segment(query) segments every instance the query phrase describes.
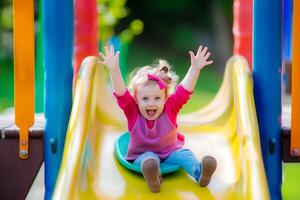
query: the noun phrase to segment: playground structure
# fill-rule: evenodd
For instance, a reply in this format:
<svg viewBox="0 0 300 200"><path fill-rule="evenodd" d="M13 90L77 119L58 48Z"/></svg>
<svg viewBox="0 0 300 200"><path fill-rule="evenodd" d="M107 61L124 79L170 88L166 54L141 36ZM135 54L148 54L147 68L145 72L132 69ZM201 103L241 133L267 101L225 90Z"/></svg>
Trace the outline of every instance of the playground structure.
<svg viewBox="0 0 300 200"><path fill-rule="evenodd" d="M187 145L198 155L213 154L221 164L217 169L215 178L208 189L199 189L182 171L166 177L159 199L180 198L201 196L205 199L223 198L228 199L281 199L281 168L282 156L280 115L281 117L281 85L282 45L279 41L282 36L282 1L263 1L254 1L253 34L253 70L254 96L253 95L252 80L245 60L240 57L232 57L228 62L222 85L214 100L205 108L180 118L179 123L182 130L187 136ZM44 5L44 54L46 79L45 84L45 117L47 122L44 137L45 181L45 199L50 199L53 194L54 199L93 198L120 199L152 199L154 194L149 193L141 177L123 168L113 156L113 142L125 129L121 115L106 87L105 74L97 64L97 58L89 57L83 62L79 74L72 104L72 59L73 1L64 2L45 0ZM22 160L14 160L23 166L26 162L35 160L33 156L36 151L32 145L34 140L30 136L42 131L33 127L29 135L28 129L33 125L34 114L33 105L33 84L25 81L33 79L33 26L21 27L22 24L33 24L33 2L24 4L19 0L14 0L15 36L15 122L19 129L9 126L12 130L0 127L6 139L6 134L13 132L19 144L19 155ZM294 161L299 160L299 127L296 123L299 113L298 100L300 93L299 88L296 84L299 74L299 51L293 51L292 106L292 132L284 136L289 151L283 151L283 155ZM299 49L299 2L294 1L293 49ZM88 52L86 56L95 54L95 52ZM270 11L267 16L265 12L266 8ZM94 5L96 1L86 1ZM259 116L257 124L256 111ZM41 161L34 166L40 166ZM72 112L69 120L71 105ZM24 34L24 29L29 31ZM88 26L87 22L82 24Z"/></svg>
<svg viewBox="0 0 300 200"><path fill-rule="evenodd" d="M187 147L191 148L199 157L208 154L213 155L219 162L219 167L209 189L202 190L192 181L182 171L165 177L162 190L159 194L159 199L167 199L186 198L183 196L202 197L209 200L219 196L225 199L250 199L254 198L263 199L269 199L269 194L261 156L258 129L255 119L255 112L252 91L252 82L248 75L247 62L239 57L233 57L228 62L223 84L215 99L203 110L184 116L179 120L180 130L185 133ZM114 142L122 131L126 129L121 118L122 114L115 104L106 86L104 68L99 67L97 58L88 57L83 62L77 83L72 111L69 124L61 167L53 196L53 199L154 199L157 195L149 191L142 177L124 168L114 157ZM102 91L101 93L94 91Z"/></svg>

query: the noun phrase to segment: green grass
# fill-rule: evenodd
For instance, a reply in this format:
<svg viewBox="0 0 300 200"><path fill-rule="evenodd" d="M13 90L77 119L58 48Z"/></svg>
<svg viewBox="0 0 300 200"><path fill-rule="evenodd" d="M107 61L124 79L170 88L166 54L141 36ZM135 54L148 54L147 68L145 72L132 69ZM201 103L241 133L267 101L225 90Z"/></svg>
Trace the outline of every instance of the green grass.
<svg viewBox="0 0 300 200"><path fill-rule="evenodd" d="M283 173L282 192L282 198L285 200L296 200L300 199L300 191L299 187L300 183L300 163L284 163L283 166Z"/></svg>
<svg viewBox="0 0 300 200"><path fill-rule="evenodd" d="M213 98L215 94L211 93L209 93L206 91L196 91L198 92L194 93L191 99L183 108L181 112L181 114L189 113L195 111L196 111L208 104Z"/></svg>

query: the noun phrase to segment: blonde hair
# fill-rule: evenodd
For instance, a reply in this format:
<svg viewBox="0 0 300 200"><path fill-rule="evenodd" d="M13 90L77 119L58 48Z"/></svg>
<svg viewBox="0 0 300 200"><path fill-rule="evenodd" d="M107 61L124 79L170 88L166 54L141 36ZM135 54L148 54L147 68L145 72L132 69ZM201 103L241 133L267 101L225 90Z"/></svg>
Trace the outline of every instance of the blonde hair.
<svg viewBox="0 0 300 200"><path fill-rule="evenodd" d="M154 81L148 79L148 74L151 74L156 76L160 78L166 85L166 94L169 95L173 92L178 80L178 76L175 72L171 71L171 66L166 60L160 59L159 59L152 65L143 66L143 67L135 69L130 75L130 81L128 85L128 90L129 90L131 94L135 94L137 86L144 86L152 82Z"/></svg>

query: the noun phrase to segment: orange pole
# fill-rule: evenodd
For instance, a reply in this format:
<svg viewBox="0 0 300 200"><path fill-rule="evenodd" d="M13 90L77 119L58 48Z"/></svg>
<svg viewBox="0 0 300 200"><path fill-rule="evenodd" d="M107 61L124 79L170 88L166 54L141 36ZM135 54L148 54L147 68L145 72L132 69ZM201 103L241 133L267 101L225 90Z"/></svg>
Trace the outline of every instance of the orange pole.
<svg viewBox="0 0 300 200"><path fill-rule="evenodd" d="M28 138L29 134L29 129L34 123L34 0L13 0L13 8L14 30L14 100L15 106L15 123L19 128L19 136L20 140L19 145L19 157L22 159L28 159L28 148L29 142Z"/></svg>
<svg viewBox="0 0 300 200"><path fill-rule="evenodd" d="M300 116L300 81L300 36L299 38L300 32L300 2L297 0L292 3L294 3L293 14L293 38L292 49L293 47L292 56L292 116L291 123L292 121L291 130L291 155L294 156L300 156L300 122L299 124Z"/></svg>

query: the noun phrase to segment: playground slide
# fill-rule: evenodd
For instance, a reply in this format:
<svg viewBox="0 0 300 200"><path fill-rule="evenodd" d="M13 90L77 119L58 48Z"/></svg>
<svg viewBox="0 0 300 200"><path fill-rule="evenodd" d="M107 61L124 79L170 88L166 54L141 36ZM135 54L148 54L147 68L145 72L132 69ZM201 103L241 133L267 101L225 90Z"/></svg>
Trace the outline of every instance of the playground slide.
<svg viewBox="0 0 300 200"><path fill-rule="evenodd" d="M179 120L180 131L186 136L186 147L192 149L199 159L206 155L212 155L218 160L218 166L210 184L207 188L201 188L182 170L164 176L163 182L160 193L151 193L142 176L126 169L119 163L114 155L114 142L120 134L126 131L126 125L123 114L116 105L107 82L107 76L104 67L98 66L96 57L89 57L84 60L77 81L73 106L68 129L63 157L53 197L58 200L63 199L126 199L130 200L141 199L145 200L150 199L171 200L184 199L239 199L249 199L253 200L262 199L266 200L270 198L264 169L260 146L259 133L257 122L252 90L252 80L247 68L247 64L244 58L236 56L229 59L221 88L214 99L208 106L193 113L181 116Z"/></svg>

